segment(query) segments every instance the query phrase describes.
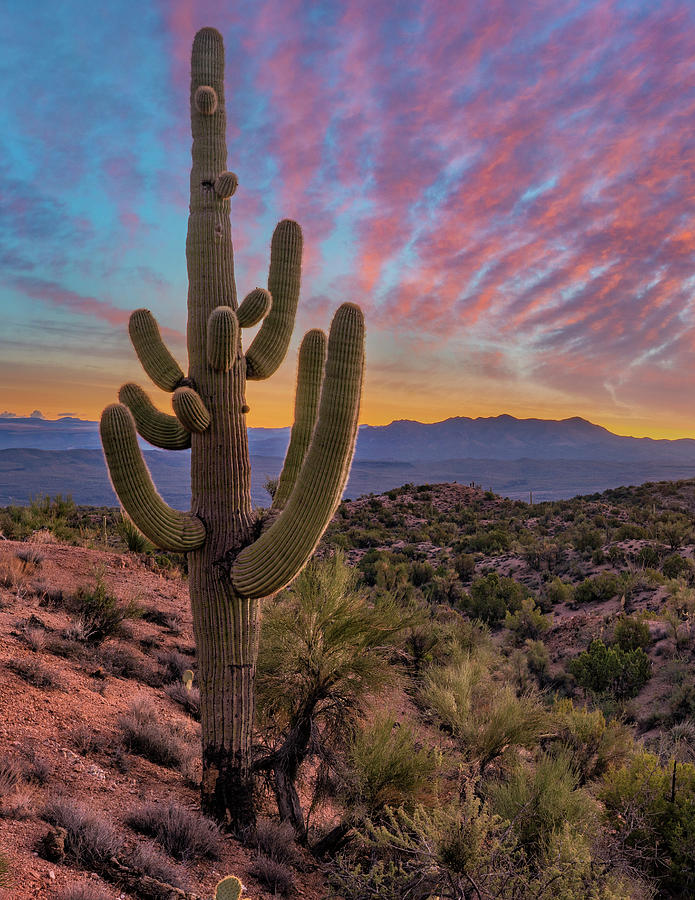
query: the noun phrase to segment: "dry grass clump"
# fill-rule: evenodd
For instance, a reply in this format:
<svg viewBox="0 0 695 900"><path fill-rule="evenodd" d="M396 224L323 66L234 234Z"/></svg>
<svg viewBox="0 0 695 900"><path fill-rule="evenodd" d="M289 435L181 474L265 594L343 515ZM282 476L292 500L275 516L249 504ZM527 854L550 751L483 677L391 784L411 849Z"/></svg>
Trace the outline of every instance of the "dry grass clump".
<svg viewBox="0 0 695 900"><path fill-rule="evenodd" d="M126 823L137 832L153 837L169 855L183 861L202 858L218 859L220 854L220 831L216 824L200 815L189 810L174 802L168 804L150 803L131 811L126 818Z"/></svg>
<svg viewBox="0 0 695 900"><path fill-rule="evenodd" d="M181 705L188 714L198 722L200 718L200 693L199 688L192 686L188 689L182 682L173 682L165 688L167 695L177 703Z"/></svg>
<svg viewBox="0 0 695 900"><path fill-rule="evenodd" d="M277 822L270 819L260 818L257 822L253 835L250 842L261 854L273 860L290 865L296 865L300 859L295 842L295 832L290 822Z"/></svg>
<svg viewBox="0 0 695 900"><path fill-rule="evenodd" d="M32 566L35 568L39 568L45 559L45 555L36 547L30 546L16 551L15 556L18 559L28 567Z"/></svg>
<svg viewBox="0 0 695 900"><path fill-rule="evenodd" d="M50 669L38 658L15 660L9 663L9 668L26 681L36 687L44 689L57 688L61 686L59 681L54 672Z"/></svg>
<svg viewBox="0 0 695 900"><path fill-rule="evenodd" d="M24 770L20 763L14 759L8 758L0 762L0 818L15 819L27 819L35 814L35 789L26 783L24 776Z"/></svg>
<svg viewBox="0 0 695 900"><path fill-rule="evenodd" d="M28 588L30 574L27 570L27 565L15 556L0 560L0 587L8 589L24 590Z"/></svg>
<svg viewBox="0 0 695 900"><path fill-rule="evenodd" d="M157 764L172 768L180 768L187 754L177 728L172 730L171 724L162 724L160 715L147 698L142 698L135 701L128 712L119 718L119 725L122 731L125 745L128 750L144 757Z"/></svg>
<svg viewBox="0 0 695 900"><path fill-rule="evenodd" d="M64 887L57 895L56 900L112 900L113 895L100 886L89 882L75 882Z"/></svg>
<svg viewBox="0 0 695 900"><path fill-rule="evenodd" d="M254 861L249 872L271 891L276 895L287 896L295 889L295 879L294 874L288 866L260 854Z"/></svg>

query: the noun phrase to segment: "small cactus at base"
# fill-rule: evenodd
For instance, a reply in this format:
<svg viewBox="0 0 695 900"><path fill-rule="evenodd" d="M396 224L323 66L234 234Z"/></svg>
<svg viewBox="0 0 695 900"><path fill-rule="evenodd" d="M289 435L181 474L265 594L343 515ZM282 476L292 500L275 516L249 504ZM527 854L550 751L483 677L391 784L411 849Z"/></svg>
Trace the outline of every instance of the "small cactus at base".
<svg viewBox="0 0 695 900"><path fill-rule="evenodd" d="M182 674L182 681L184 686L186 690L191 691L194 677L194 672L190 669L186 669Z"/></svg>
<svg viewBox="0 0 695 900"><path fill-rule="evenodd" d="M241 881L236 876L227 876L218 883L215 890L215 900L239 900L243 889Z"/></svg>

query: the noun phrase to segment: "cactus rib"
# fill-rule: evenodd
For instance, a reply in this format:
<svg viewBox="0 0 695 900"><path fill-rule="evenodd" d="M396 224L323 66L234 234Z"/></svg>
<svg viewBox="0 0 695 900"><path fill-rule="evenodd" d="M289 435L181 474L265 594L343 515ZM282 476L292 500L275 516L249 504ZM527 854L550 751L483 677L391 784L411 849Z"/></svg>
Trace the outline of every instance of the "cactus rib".
<svg viewBox="0 0 695 900"><path fill-rule="evenodd" d="M183 386L176 389L172 398L172 403L176 416L185 428L190 432L203 433L210 424L210 415L202 399L193 388Z"/></svg>
<svg viewBox="0 0 695 900"><path fill-rule="evenodd" d="M321 393L318 420L311 443L293 490L285 508L271 527L237 556L233 569L232 577L234 588L242 596L252 598L266 597L285 587L301 569L311 555L339 503L347 477L356 439L364 359L364 324L361 310L355 304L343 304L336 313L330 331L325 375Z"/></svg>
<svg viewBox="0 0 695 900"><path fill-rule="evenodd" d="M145 371L156 385L167 392L173 392L184 376L179 366L162 341L158 325L150 311L146 309L138 309L131 314L129 324L129 332L135 351Z"/></svg>
<svg viewBox="0 0 695 900"><path fill-rule="evenodd" d="M151 444L161 449L180 450L190 448L191 444L190 434L175 417L162 412L155 407L143 389L134 383L126 383L119 390L119 401L129 408L133 416L138 433Z"/></svg>
<svg viewBox="0 0 695 900"><path fill-rule="evenodd" d="M138 445L134 419L128 408L121 404L112 404L106 408L102 414L100 426L101 437L114 490L127 513L142 533L161 548L181 552L191 551L202 545L205 539L205 529L202 522L194 515L174 510L165 503L156 491Z"/></svg>
<svg viewBox="0 0 695 900"><path fill-rule="evenodd" d="M290 441L271 508L279 510L283 509L291 494L312 438L317 416L326 356L326 336L320 329L311 329L304 337L299 351L294 423L292 427Z"/></svg>
<svg viewBox="0 0 695 900"><path fill-rule="evenodd" d="M210 365L217 371L229 371L237 354L239 342L239 325L237 313L230 306L217 306L210 314L207 324L207 358Z"/></svg>
<svg viewBox="0 0 695 900"><path fill-rule="evenodd" d="M237 319L241 328L249 328L254 326L268 315L272 305L272 298L268 290L257 287L246 296L240 305L237 311Z"/></svg>
<svg viewBox="0 0 695 900"><path fill-rule="evenodd" d="M261 328L246 353L247 377L252 380L264 380L277 370L286 355L293 328L300 288L303 239L300 226L292 220L283 220L276 226L272 239L268 283L268 289L272 298L272 307Z"/></svg>

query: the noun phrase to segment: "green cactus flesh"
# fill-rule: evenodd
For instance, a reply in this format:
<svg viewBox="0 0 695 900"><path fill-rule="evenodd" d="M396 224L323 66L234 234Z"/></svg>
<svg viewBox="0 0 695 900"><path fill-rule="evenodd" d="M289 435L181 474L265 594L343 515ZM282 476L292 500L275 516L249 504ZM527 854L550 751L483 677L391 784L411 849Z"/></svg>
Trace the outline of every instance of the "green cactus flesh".
<svg viewBox="0 0 695 900"><path fill-rule="evenodd" d="M275 372L286 355L293 327L299 297L303 240L300 225L290 220L283 220L277 225L272 238L268 288L273 303L270 312L246 353L247 377L253 380L266 379Z"/></svg>
<svg viewBox="0 0 695 900"><path fill-rule="evenodd" d="M148 309L140 309L132 312L129 323L129 332L134 348L145 371L156 385L167 392L173 392L184 377L180 368L163 343L157 323Z"/></svg>
<svg viewBox="0 0 695 900"><path fill-rule="evenodd" d="M101 417L100 431L109 470L115 490L126 512L143 534L161 548L182 552L190 551L202 545L205 539L205 529L201 521L191 514L180 512L169 507L156 492L138 445L134 420L126 405L114 404L105 409Z"/></svg>
<svg viewBox="0 0 695 900"><path fill-rule="evenodd" d="M175 390L172 399L172 404L177 417L184 427L191 432L204 432L210 424L210 415L198 393L190 387L182 386Z"/></svg>
<svg viewBox="0 0 695 900"><path fill-rule="evenodd" d="M239 326L237 314L234 310L227 306L219 306L212 311L208 319L207 328L207 356L210 366L214 369L220 371L226 371L231 368L232 363L237 354L237 347L239 343Z"/></svg>
<svg viewBox="0 0 695 900"><path fill-rule="evenodd" d="M236 315L241 328L249 328L255 325L268 315L272 305L272 298L269 291L261 288L257 287L246 296L240 305Z"/></svg>
<svg viewBox="0 0 695 900"><path fill-rule="evenodd" d="M190 448L191 444L190 433L183 426L176 417L161 412L154 406L145 392L138 385L131 383L126 383L119 390L119 401L129 408L133 416L138 433L151 444L162 449L178 450Z"/></svg>
<svg viewBox="0 0 695 900"><path fill-rule="evenodd" d="M239 900L243 887L241 882L236 876L227 876L218 883L215 890L215 900Z"/></svg>
<svg viewBox="0 0 695 900"><path fill-rule="evenodd" d="M361 310L352 304L341 305L334 318L328 339L318 330L307 332L299 353L294 425L273 511L259 537L259 515L252 507L246 418L246 379L265 379L278 369L288 350L299 296L303 238L298 223L284 219L276 228L271 243L268 290L256 288L238 306L229 215L237 178L227 170L223 40L218 32L207 27L196 34L192 51L190 107L193 138L190 205L186 246L188 278L187 378L164 345L154 317L146 310L135 311L130 322L131 339L145 371L159 387L172 393L175 418L158 412L138 386L125 384L119 397L125 405L110 405L102 414L101 435L112 483L124 509L140 530L158 546L188 552L189 583L197 657L197 683L200 689L203 760L202 797L205 811L237 829L253 823L252 745L255 671L259 637L260 601L288 584L307 562L341 498L354 449L363 373L364 328ZM137 443L136 425L142 436L159 447L191 447L191 513L171 509L156 492ZM259 331L244 353L240 330L262 321Z"/></svg>
<svg viewBox="0 0 695 900"><path fill-rule="evenodd" d="M298 365L294 418L294 422L282 472L273 499L273 509L282 509L290 496L314 432L324 371L326 355L326 335L318 329L313 329L306 334L300 347Z"/></svg>

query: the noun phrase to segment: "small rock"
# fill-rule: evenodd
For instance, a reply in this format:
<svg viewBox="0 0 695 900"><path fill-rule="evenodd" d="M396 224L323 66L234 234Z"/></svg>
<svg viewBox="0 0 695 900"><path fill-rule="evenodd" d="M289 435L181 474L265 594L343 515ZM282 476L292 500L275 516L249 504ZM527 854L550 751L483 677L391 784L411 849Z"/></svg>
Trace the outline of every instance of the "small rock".
<svg viewBox="0 0 695 900"><path fill-rule="evenodd" d="M55 873L53 870L49 870L48 875L49 879L51 880L55 880Z"/></svg>

